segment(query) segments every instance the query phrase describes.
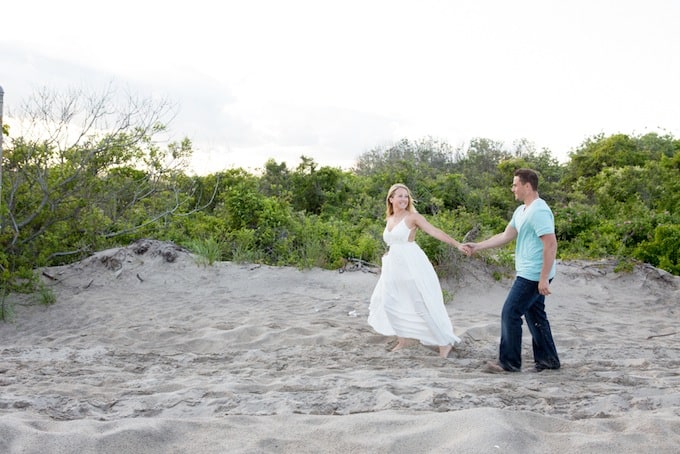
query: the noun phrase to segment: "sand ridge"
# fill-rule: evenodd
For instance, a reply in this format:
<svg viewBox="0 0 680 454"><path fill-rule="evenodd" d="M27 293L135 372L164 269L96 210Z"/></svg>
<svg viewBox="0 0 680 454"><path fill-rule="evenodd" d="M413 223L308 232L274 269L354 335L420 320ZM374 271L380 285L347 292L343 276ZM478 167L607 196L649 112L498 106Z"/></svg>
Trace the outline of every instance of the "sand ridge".
<svg viewBox="0 0 680 454"><path fill-rule="evenodd" d="M48 442L53 452L537 452L675 452L680 443L680 278L642 264L629 273L616 273L612 262L560 262L547 306L563 367L560 371L531 372L530 335L524 330L525 371L518 374L487 374L481 366L497 354L500 310L511 280L495 281L479 259L463 259L457 279L443 280L442 287L454 297L447 305L456 333L464 341L444 360L433 349L418 345L393 353L388 352L391 340L373 332L366 322L368 301L380 271L364 267L348 272L220 262L202 267L189 252L170 243L143 240L126 247L102 251L78 263L43 270L45 282L59 298L53 306L18 304L15 322L0 324L0 452L38 453Z"/></svg>

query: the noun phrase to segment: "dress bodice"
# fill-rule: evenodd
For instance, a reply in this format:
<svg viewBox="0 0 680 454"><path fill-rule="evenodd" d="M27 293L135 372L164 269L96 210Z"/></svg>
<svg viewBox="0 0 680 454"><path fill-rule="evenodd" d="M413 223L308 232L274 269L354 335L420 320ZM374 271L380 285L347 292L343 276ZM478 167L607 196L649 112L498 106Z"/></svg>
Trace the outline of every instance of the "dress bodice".
<svg viewBox="0 0 680 454"><path fill-rule="evenodd" d="M409 243L409 239L410 231L407 226L403 218L393 227L391 231L386 227L383 233L383 239L388 245L401 244Z"/></svg>

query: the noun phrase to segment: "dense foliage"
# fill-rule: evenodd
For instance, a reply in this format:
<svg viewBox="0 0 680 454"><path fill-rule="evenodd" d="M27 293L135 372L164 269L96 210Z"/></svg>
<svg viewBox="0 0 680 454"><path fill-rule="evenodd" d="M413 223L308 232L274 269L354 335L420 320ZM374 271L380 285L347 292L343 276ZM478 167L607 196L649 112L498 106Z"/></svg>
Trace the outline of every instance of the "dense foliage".
<svg viewBox="0 0 680 454"><path fill-rule="evenodd" d="M36 290L35 268L77 261L100 249L127 244L144 236L169 241L195 249L203 243L219 251L217 259L305 267L339 268L350 258L378 264L384 249L381 237L384 225L385 193L392 183L403 182L413 190L418 209L435 225L460 239L473 227L482 239L503 229L516 205L510 189L513 171L520 167L531 167L541 174L539 193L554 208L560 258L619 258L624 265L638 259L678 275L680 271L680 140L652 133L640 136L618 135L592 137L571 153L567 163L560 163L546 150L537 152L528 141L520 141L507 150L502 143L480 138L457 150L435 139L403 140L389 147L378 147L360 156L352 170L321 166L303 155L296 169L270 159L258 175L236 167L205 176L188 176L182 166L192 149L188 139L159 148L157 138L165 129L161 121L166 106L132 102L123 107L111 106L106 96L82 106L78 93L66 98L65 105L58 105L59 98L43 93L24 114L36 122L35 130L46 131L40 138L15 137L5 126L0 197L0 265L1 303L9 291ZM450 256L450 248L422 234L417 239L436 265L443 265ZM510 258L511 245L487 259ZM78 134L71 134L79 118ZM70 128L70 137L58 134Z"/></svg>

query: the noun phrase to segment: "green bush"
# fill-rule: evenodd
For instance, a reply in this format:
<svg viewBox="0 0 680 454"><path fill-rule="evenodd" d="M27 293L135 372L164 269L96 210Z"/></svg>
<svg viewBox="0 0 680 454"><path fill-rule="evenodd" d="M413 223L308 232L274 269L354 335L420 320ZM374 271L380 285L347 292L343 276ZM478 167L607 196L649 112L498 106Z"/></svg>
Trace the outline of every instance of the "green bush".
<svg viewBox="0 0 680 454"><path fill-rule="evenodd" d="M669 272L675 275L680 275L680 224L673 224L656 226L652 240L641 242L635 249L633 255L637 258Z"/></svg>
<svg viewBox="0 0 680 454"><path fill-rule="evenodd" d="M33 275L36 268L74 262L102 249L128 244L142 237L169 240L193 250L208 264L220 260L335 269L343 266L349 258L378 264L385 249L382 237L384 227L385 193L392 183L403 182L412 189L419 210L431 223L460 241L469 230L476 229L478 242L504 230L517 204L509 188L514 169L522 165L537 169L541 175L539 194L550 203L554 213L559 257L595 259L614 257L627 264L636 258L679 275L678 252L680 245L680 142L672 137L649 134L639 137L621 135L592 137L580 147L561 165L545 151L537 154L525 140L509 151L499 142L477 138L465 149L456 149L435 140L412 142L404 139L393 146L376 148L359 157L356 168L349 171L320 166L304 155L296 170L270 160L263 175L253 175L242 169L232 169L203 177L190 177L164 163L190 152L190 143L172 144L162 151L151 140L164 127L160 125L138 130L124 124L119 134L93 138L60 150L49 142L10 138L3 160L2 198L0 209L0 317L10 317L12 308L7 296L12 292L36 292L42 300L50 301ZM441 274L456 274L458 252L421 232L416 239ZM512 265L514 243L482 255L490 264Z"/></svg>

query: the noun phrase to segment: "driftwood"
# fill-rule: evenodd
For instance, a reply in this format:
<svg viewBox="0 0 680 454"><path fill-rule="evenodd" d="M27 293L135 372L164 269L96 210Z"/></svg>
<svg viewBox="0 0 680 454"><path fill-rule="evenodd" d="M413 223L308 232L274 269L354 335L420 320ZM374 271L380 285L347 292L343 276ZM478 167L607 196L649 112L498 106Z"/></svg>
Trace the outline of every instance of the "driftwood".
<svg viewBox="0 0 680 454"><path fill-rule="evenodd" d="M352 258L348 258L345 263L343 267L339 269L340 273L346 272L357 271L367 272L375 274L379 273L378 272L378 266L369 262L359 259Z"/></svg>
<svg viewBox="0 0 680 454"><path fill-rule="evenodd" d="M51 275L44 271L42 273L43 277L44 276L51 280L56 281L58 281L59 280L55 277Z"/></svg>

